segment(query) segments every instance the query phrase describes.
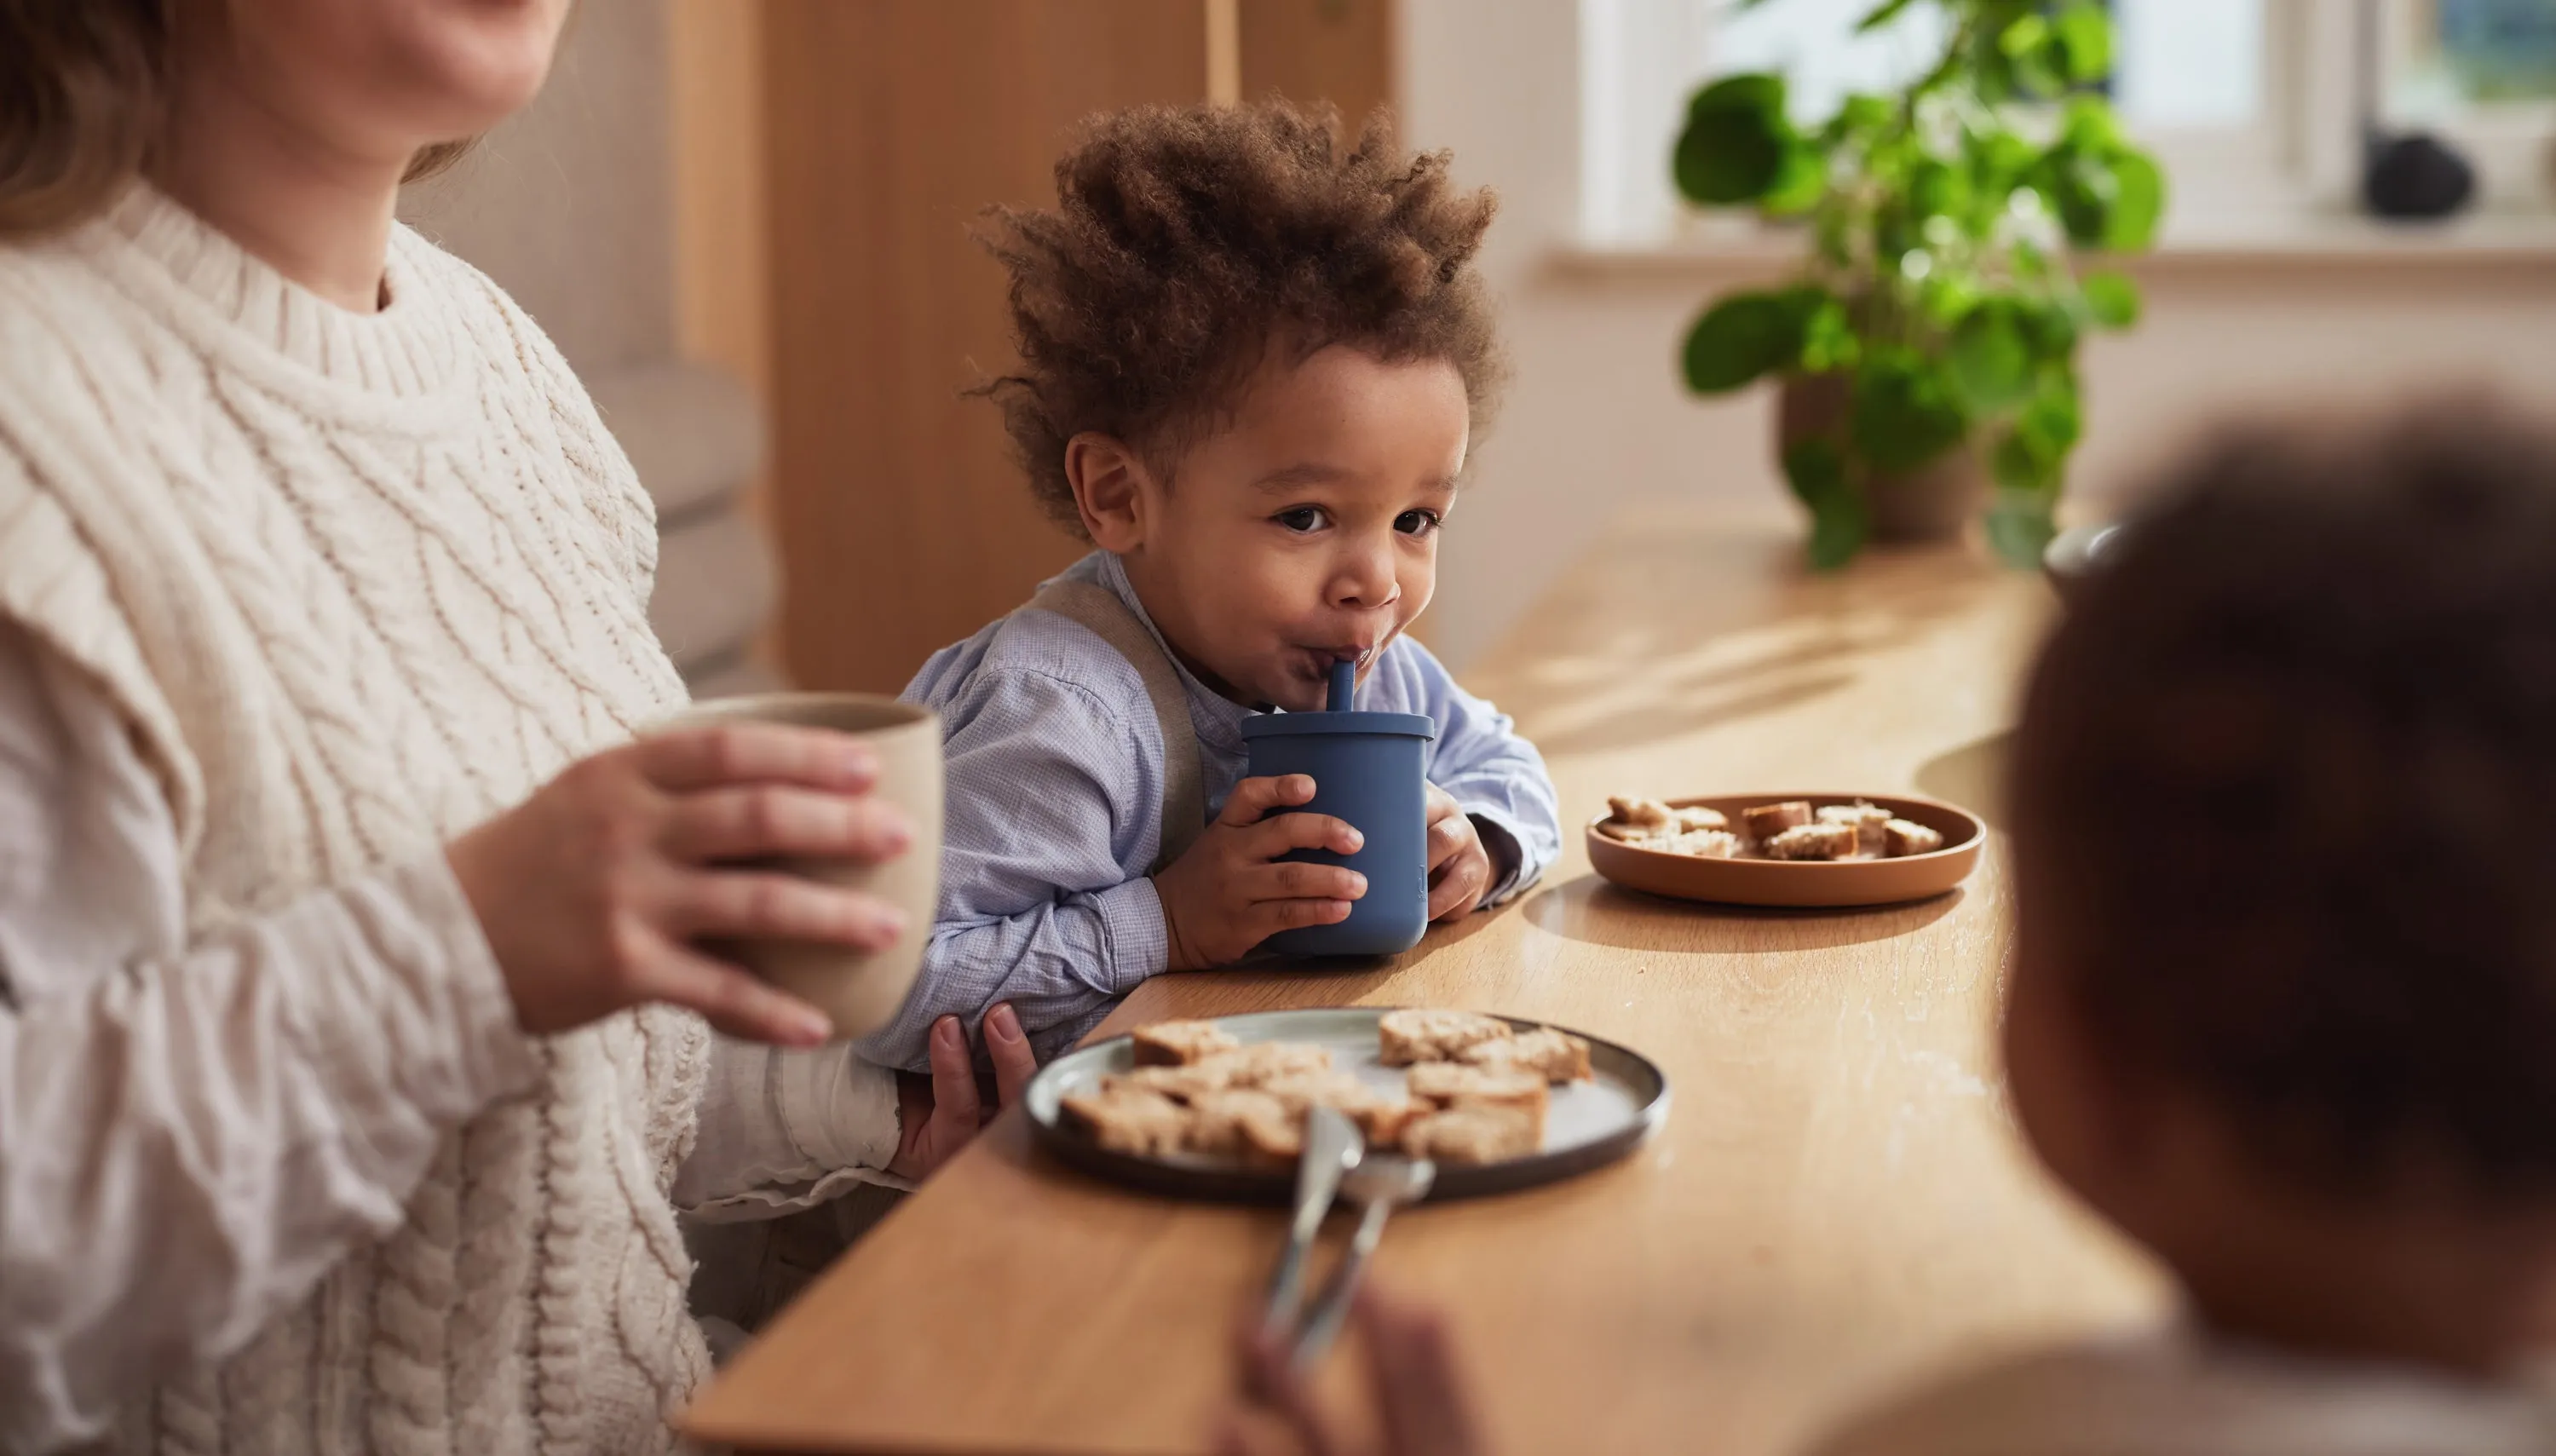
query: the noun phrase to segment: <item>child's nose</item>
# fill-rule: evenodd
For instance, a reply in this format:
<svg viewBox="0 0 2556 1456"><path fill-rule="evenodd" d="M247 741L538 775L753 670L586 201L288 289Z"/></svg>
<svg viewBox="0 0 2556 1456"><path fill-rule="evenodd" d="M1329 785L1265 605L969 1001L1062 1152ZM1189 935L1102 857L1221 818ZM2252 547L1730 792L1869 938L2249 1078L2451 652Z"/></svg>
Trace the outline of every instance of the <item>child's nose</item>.
<svg viewBox="0 0 2556 1456"><path fill-rule="evenodd" d="M1333 587L1333 600L1336 605L1370 609L1386 605L1399 597L1399 585L1390 544L1381 546L1361 545L1351 549L1340 566Z"/></svg>

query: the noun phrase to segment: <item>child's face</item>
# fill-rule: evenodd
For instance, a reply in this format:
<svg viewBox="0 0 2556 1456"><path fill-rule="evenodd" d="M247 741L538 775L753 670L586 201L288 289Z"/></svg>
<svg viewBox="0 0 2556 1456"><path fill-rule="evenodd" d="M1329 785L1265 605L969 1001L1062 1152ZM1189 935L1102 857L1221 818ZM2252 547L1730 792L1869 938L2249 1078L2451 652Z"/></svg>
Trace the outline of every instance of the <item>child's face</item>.
<svg viewBox="0 0 2556 1456"><path fill-rule="evenodd" d="M1282 361L1264 367L1229 418L1185 453L1167 483L1131 461L1126 518L1096 518L1086 490L1086 517L1098 543L1120 554L1147 609L1194 673L1236 703L1301 711L1324 707L1330 666L1341 657L1355 657L1362 679L1378 655L1425 607L1433 594L1439 526L1452 506L1469 443L1470 407L1461 374L1445 360L1386 363L1349 346L1331 346L1292 366Z"/></svg>

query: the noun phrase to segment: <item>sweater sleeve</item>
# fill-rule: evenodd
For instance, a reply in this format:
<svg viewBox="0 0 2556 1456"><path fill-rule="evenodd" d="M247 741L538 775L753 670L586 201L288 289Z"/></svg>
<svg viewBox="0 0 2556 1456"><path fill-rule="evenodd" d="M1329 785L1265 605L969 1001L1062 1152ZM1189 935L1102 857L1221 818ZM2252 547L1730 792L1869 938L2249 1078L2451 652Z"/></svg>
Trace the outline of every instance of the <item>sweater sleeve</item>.
<svg viewBox="0 0 2556 1456"><path fill-rule="evenodd" d="M0 617L0 1450L45 1450L99 1437L117 1404L187 1365L225 1357L306 1294L349 1248L395 1230L444 1133L492 1102L532 1087L542 1070L538 1047L517 1029L509 995L467 904L440 855L318 892L190 944L176 829L162 791L103 695L14 624Z"/></svg>

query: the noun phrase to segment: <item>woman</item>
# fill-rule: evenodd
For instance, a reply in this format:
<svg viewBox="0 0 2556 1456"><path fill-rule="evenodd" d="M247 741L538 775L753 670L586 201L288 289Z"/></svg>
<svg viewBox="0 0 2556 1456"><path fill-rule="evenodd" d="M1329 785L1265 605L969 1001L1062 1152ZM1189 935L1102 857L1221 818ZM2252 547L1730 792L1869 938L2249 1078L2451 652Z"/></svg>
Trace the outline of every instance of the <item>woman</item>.
<svg viewBox="0 0 2556 1456"><path fill-rule="evenodd" d="M936 1100L844 1055L712 1041L708 1030L807 1048L829 1033L818 1012L693 948L704 938L781 935L876 946L897 932L896 911L870 897L719 865L774 853L887 858L908 842L861 746L831 735L753 727L629 740L683 695L643 616L655 552L650 505L585 396L542 333L487 280L393 223L402 177L526 102L547 70L568 0L0 0L0 1449L44 1449L107 1436L125 1450L654 1450L706 1366L675 1214L781 1184L808 1199L846 1178L920 1176L974 1131L977 1106L961 1027L935 1027ZM1029 1068L1016 1021L997 1007L983 1036L1007 1094Z"/></svg>

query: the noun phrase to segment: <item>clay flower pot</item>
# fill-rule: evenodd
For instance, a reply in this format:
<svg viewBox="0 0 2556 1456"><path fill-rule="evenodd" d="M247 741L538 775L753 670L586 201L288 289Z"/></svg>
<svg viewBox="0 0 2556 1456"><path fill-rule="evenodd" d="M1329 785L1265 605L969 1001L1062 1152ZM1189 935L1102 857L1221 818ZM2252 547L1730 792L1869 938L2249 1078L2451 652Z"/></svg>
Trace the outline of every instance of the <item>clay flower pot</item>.
<svg viewBox="0 0 2556 1456"><path fill-rule="evenodd" d="M1867 541L1885 544L1939 543L1959 538L1968 522L1981 512L1988 495L1987 470L1975 449L1967 442L1915 470L1874 476L1866 482ZM1778 459L1798 440L1840 429L1849 407L1849 384L1839 375L1793 375L1786 378L1780 390L1777 435Z"/></svg>

